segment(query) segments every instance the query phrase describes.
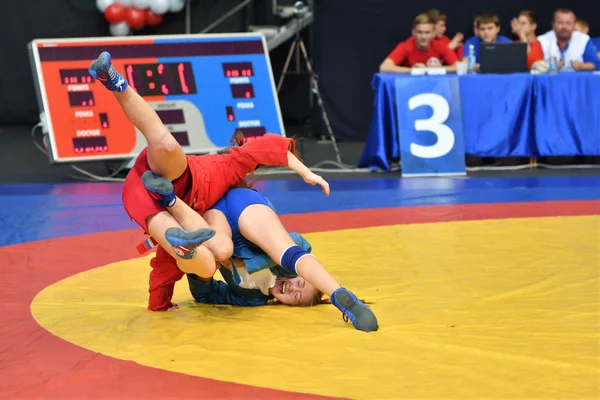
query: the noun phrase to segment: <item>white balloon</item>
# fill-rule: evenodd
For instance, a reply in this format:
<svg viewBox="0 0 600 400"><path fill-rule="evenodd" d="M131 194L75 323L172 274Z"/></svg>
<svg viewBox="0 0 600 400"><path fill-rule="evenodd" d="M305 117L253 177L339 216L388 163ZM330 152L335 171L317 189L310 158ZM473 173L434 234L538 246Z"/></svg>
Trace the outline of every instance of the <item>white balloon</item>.
<svg viewBox="0 0 600 400"><path fill-rule="evenodd" d="M149 7L151 1L149 0L131 0L131 2L132 6L138 9L143 10Z"/></svg>
<svg viewBox="0 0 600 400"><path fill-rule="evenodd" d="M130 29L127 23L127 22L124 21L117 24L110 24L109 29L110 33L114 36L126 36L130 33Z"/></svg>
<svg viewBox="0 0 600 400"><path fill-rule="evenodd" d="M106 8L115 3L115 0L96 0L96 4L98 9L101 13L104 13L106 9Z"/></svg>
<svg viewBox="0 0 600 400"><path fill-rule="evenodd" d="M118 3L122 4L126 9L128 7L131 6L132 1L130 0L118 0Z"/></svg>
<svg viewBox="0 0 600 400"><path fill-rule="evenodd" d="M181 11L185 6L185 0L169 0L169 12L176 13Z"/></svg>
<svg viewBox="0 0 600 400"><path fill-rule="evenodd" d="M150 4L149 6L152 11L156 14L162 15L169 11L170 5L169 0L150 0Z"/></svg>

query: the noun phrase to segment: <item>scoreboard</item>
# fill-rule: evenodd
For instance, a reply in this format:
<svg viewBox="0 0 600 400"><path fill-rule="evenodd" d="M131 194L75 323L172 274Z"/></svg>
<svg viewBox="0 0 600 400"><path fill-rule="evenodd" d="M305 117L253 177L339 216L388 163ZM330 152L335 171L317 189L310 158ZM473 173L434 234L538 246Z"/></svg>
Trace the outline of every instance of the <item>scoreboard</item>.
<svg viewBox="0 0 600 400"><path fill-rule="evenodd" d="M129 121L111 92L89 75L88 66L104 50L111 54L114 67L151 106L187 153L208 153L228 146L236 128L244 132L245 140L250 140L267 132L285 135L266 43L262 35L251 33L237 34L218 34L71 39L37 39L28 44L42 123L49 140L49 155L52 162L70 162L133 158L147 145L143 136Z"/></svg>

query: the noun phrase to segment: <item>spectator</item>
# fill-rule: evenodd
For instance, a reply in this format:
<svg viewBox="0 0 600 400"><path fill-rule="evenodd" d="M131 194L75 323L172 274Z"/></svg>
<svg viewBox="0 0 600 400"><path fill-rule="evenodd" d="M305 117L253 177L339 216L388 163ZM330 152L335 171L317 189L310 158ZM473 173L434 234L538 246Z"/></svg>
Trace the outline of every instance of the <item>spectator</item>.
<svg viewBox="0 0 600 400"><path fill-rule="evenodd" d="M576 31L589 35L589 23L584 19L580 17L576 17L575 28Z"/></svg>
<svg viewBox="0 0 600 400"><path fill-rule="evenodd" d="M478 26L479 24L480 15L476 15L473 20L473 32L474 36L479 36Z"/></svg>
<svg viewBox="0 0 600 400"><path fill-rule="evenodd" d="M462 58L463 47L462 43L464 38L463 34L459 32L455 34L452 40L447 36L445 34L447 29L446 25L447 19L447 15L436 9L427 10L427 14L431 20L434 24L434 28L435 38L447 44L450 49L457 55L457 60Z"/></svg>
<svg viewBox="0 0 600 400"><path fill-rule="evenodd" d="M537 38L535 32L537 28L537 19L533 11L525 10L519 13L517 18L514 18L511 22L512 32L518 37L517 41L527 43L527 69L531 69L532 65L536 62L544 59L544 56L541 44Z"/></svg>
<svg viewBox="0 0 600 400"><path fill-rule="evenodd" d="M580 17L576 17L575 30L585 34L589 34L589 23L584 19ZM600 38L591 38L592 43L595 45L597 52L598 59L597 69L600 69Z"/></svg>
<svg viewBox="0 0 600 400"><path fill-rule="evenodd" d="M479 63L480 57L480 47L481 43L513 43L510 39L504 36L498 34L500 30L499 20L498 16L491 14L481 14L477 20L477 27L478 35L467 40L464 47L464 54L463 52L464 61L468 61L468 57L469 46L473 45L475 50L476 62Z"/></svg>
<svg viewBox="0 0 600 400"><path fill-rule="evenodd" d="M455 64L457 60L456 56L445 43L438 40L434 40L434 25L426 14L420 14L415 19L413 23L412 37L398 45L380 65L380 72L403 73L409 73L412 67L440 67L444 65L447 71L452 72L456 70Z"/></svg>
<svg viewBox="0 0 600 400"><path fill-rule="evenodd" d="M559 71L567 72L580 71L591 71L596 69L598 63L598 57L596 48L588 35L575 30L575 24L576 18L574 13L568 9L558 9L554 15L552 26L552 30L538 37L544 53L544 59L548 64L553 56L557 58L557 67Z"/></svg>

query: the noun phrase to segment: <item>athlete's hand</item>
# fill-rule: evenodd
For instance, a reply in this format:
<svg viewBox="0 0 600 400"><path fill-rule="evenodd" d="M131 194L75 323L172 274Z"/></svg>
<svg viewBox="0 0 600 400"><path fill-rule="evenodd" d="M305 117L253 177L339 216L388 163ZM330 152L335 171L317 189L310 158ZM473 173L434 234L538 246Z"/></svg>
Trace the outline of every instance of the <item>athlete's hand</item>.
<svg viewBox="0 0 600 400"><path fill-rule="evenodd" d="M311 172L310 173L303 177L303 178L305 182L314 186L318 184L322 187L323 192L328 196L329 196L330 192L330 188L328 182L326 181L320 176Z"/></svg>

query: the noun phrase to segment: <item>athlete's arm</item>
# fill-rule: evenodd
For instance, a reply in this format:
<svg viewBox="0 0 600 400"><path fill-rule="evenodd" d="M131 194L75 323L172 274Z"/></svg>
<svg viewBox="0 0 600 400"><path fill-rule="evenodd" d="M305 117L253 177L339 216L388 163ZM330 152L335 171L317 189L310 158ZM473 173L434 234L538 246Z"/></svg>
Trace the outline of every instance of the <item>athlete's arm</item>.
<svg viewBox="0 0 600 400"><path fill-rule="evenodd" d="M246 299L245 297L240 295L231 289L227 283L222 281L216 280L212 278L200 278L194 275L188 275L187 276L190 286L190 290L195 300L200 303L209 304L214 304L238 306L258 306L263 305L267 302L263 299L259 299L256 297Z"/></svg>
<svg viewBox="0 0 600 400"><path fill-rule="evenodd" d="M301 176L306 183L313 185L320 185L324 193L329 197L330 191L329 183L320 176L314 173L299 160L292 152L288 151L287 155L287 159L288 167L289 168Z"/></svg>

